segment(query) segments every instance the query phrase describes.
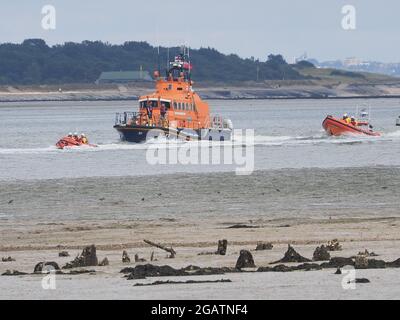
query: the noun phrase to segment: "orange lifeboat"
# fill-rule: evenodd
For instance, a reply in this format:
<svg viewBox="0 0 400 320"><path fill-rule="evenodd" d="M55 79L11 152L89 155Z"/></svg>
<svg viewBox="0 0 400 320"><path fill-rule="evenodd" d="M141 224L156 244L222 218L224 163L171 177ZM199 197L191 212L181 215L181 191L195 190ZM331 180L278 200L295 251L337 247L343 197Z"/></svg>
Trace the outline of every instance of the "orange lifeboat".
<svg viewBox="0 0 400 320"><path fill-rule="evenodd" d="M73 137L67 136L66 136L62 138L56 143L56 147L59 149L63 149L67 147L90 146L88 147L97 147L97 145L86 143L79 139L78 140Z"/></svg>
<svg viewBox="0 0 400 320"><path fill-rule="evenodd" d="M356 124L348 123L342 119L338 119L330 115L329 114L323 122L322 126L328 134L333 136L350 135L360 135L377 136L381 136L381 134L372 130L372 126L370 126L369 122L365 121L357 122Z"/></svg>
<svg viewBox="0 0 400 320"><path fill-rule="evenodd" d="M131 112L117 113L114 128L119 132L121 140L135 143L143 142L150 138L156 138L162 135L169 137L174 137L181 138L185 140L215 140L219 141L230 140L233 127L232 122L228 119L223 119L219 116L210 116L209 105L201 99L199 95L193 90L193 82L191 78L192 63L189 60L189 55L184 53L175 57L175 61L171 62L165 77L161 77L158 71L154 73L156 81L155 92L139 97L139 110L136 112Z"/></svg>

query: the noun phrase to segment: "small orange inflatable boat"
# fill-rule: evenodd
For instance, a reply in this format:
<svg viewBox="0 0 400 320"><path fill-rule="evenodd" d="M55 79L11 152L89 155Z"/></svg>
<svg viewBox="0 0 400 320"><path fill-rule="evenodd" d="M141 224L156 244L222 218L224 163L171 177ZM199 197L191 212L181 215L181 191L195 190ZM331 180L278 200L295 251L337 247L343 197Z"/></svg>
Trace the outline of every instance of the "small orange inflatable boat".
<svg viewBox="0 0 400 320"><path fill-rule="evenodd" d="M73 137L66 136L62 138L56 143L56 147L59 149L63 149L66 147L75 147L84 145L92 147L97 147L97 145L90 144L86 143L84 143L81 141L77 140Z"/></svg>
<svg viewBox="0 0 400 320"><path fill-rule="evenodd" d="M337 136L346 135L359 135L378 136L382 135L378 132L373 132L372 127L368 122L359 122L355 125L350 123L348 123L344 120L335 118L329 115L323 122L322 126L329 135Z"/></svg>

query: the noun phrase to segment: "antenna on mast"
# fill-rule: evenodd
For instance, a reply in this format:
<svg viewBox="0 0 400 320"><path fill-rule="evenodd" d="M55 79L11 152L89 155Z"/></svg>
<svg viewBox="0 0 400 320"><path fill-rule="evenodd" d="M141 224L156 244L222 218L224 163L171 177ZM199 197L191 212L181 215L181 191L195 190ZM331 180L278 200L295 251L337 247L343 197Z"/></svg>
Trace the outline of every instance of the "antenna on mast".
<svg viewBox="0 0 400 320"><path fill-rule="evenodd" d="M191 67L190 52L190 47L188 47L188 61L189 65L188 76L189 80L191 80Z"/></svg>
<svg viewBox="0 0 400 320"><path fill-rule="evenodd" d="M157 49L158 51L158 72L160 75L161 70L159 69L161 69L160 62L160 46L159 44Z"/></svg>
<svg viewBox="0 0 400 320"><path fill-rule="evenodd" d="M167 66L166 64L167 72L169 68L170 56L170 48L168 45L167 52Z"/></svg>

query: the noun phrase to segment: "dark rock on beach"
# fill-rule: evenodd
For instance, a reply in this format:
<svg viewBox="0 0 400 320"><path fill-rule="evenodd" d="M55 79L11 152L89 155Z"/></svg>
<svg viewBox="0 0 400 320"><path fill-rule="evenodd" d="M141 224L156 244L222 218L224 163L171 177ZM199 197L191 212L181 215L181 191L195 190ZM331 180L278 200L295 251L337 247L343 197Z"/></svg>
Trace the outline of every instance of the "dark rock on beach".
<svg viewBox="0 0 400 320"><path fill-rule="evenodd" d="M311 262L311 260L304 257L299 254L292 246L288 245L288 249L284 255L284 256L282 259L272 263L272 264L283 263L287 263L296 262L300 263L307 262Z"/></svg>
<svg viewBox="0 0 400 320"><path fill-rule="evenodd" d="M313 263L305 263L300 265L299 265L296 267L295 268L296 272L298 270L307 271L322 270L322 268L319 264Z"/></svg>
<svg viewBox="0 0 400 320"><path fill-rule="evenodd" d="M210 267L202 268L195 266L189 266L182 269L186 274L187 275L196 275L194 276L203 275L217 275L221 274L237 272L237 269L233 268L225 267Z"/></svg>
<svg viewBox="0 0 400 320"><path fill-rule="evenodd" d="M356 279L352 281L348 281L348 284L355 283L364 283L362 284L370 283L370 280L365 278L356 278Z"/></svg>
<svg viewBox="0 0 400 320"><path fill-rule="evenodd" d="M386 265L387 267L394 268L400 268L400 258L392 262L387 262Z"/></svg>
<svg viewBox="0 0 400 320"><path fill-rule="evenodd" d="M96 252L96 248L95 245L90 245L92 246L85 247L82 252L81 255L77 256L74 260L66 264L63 268L63 269L67 269L83 267L94 266L98 266L98 260Z"/></svg>
<svg viewBox="0 0 400 320"><path fill-rule="evenodd" d="M237 272L234 268L229 268L225 267L221 268L202 268L195 266L189 266L184 268L178 269L173 268L167 265L161 266L157 266L149 264L144 265L139 265L133 268L126 268L121 270L121 273L127 274L127 280L140 279L144 279L147 277L153 277L176 276L188 276L211 275L219 275L221 274Z"/></svg>
<svg viewBox="0 0 400 320"><path fill-rule="evenodd" d="M119 272L125 274L133 273L135 269L134 267L126 267L128 268L124 268Z"/></svg>
<svg viewBox="0 0 400 320"><path fill-rule="evenodd" d="M198 281L194 280L182 281L169 281L171 280L165 281L156 281L152 283L146 284L138 283L133 286L151 286L167 284L195 284L214 283L231 283L232 281L228 279L223 279L221 280L206 280Z"/></svg>
<svg viewBox="0 0 400 320"><path fill-rule="evenodd" d="M319 264L309 263L305 263L297 266L289 266L282 264L277 265L273 267L262 267L258 268L257 272L283 272L304 271L309 271L320 270L322 269L320 265Z"/></svg>
<svg viewBox="0 0 400 320"><path fill-rule="evenodd" d="M164 266L157 266L149 264L145 264L147 265L139 265L134 268L132 273L128 276L128 280L137 279L143 279L147 277L177 276L181 276L186 275L184 271L180 269L175 269L171 267L166 265Z"/></svg>
<svg viewBox="0 0 400 320"><path fill-rule="evenodd" d="M18 270L8 270L1 275L3 276L12 276L27 275L27 273L16 271Z"/></svg>
<svg viewBox="0 0 400 320"><path fill-rule="evenodd" d="M58 253L59 257L69 257L70 256L68 252L66 251L62 251Z"/></svg>
<svg viewBox="0 0 400 320"><path fill-rule="evenodd" d="M357 269L364 269L368 268L368 258L364 256L358 256L354 257L354 267Z"/></svg>
<svg viewBox="0 0 400 320"><path fill-rule="evenodd" d="M273 247L272 243L266 243L261 242L257 243L257 245L255 250L257 251L270 250L274 249L273 248Z"/></svg>
<svg viewBox="0 0 400 320"><path fill-rule="evenodd" d="M259 267L257 270L257 272L288 272L293 271L291 267L282 264L271 267Z"/></svg>
<svg viewBox="0 0 400 320"><path fill-rule="evenodd" d="M381 269L386 268L387 264L384 260L369 259L363 256L357 256L355 259L355 263L354 265L356 269Z"/></svg>
<svg viewBox="0 0 400 320"><path fill-rule="evenodd" d="M341 268L347 265L352 266L354 266L354 262L352 258L338 257L334 257L330 259L329 262L323 263L321 265L322 268Z"/></svg>
<svg viewBox="0 0 400 320"><path fill-rule="evenodd" d="M240 253L240 255L236 263L236 269L249 268L256 268L252 254L247 250L241 250Z"/></svg>
<svg viewBox="0 0 400 320"><path fill-rule="evenodd" d="M66 274L70 275L74 275L89 274L94 274L97 272L94 270L90 270L82 269L80 270L72 270L68 273Z"/></svg>
<svg viewBox="0 0 400 320"><path fill-rule="evenodd" d="M329 261L331 257L330 258L330 254L326 247L323 245L321 246L316 248L313 254L313 261Z"/></svg>
<svg viewBox="0 0 400 320"><path fill-rule="evenodd" d="M4 262L15 262L16 260L10 256L8 257L3 257L1 261Z"/></svg>

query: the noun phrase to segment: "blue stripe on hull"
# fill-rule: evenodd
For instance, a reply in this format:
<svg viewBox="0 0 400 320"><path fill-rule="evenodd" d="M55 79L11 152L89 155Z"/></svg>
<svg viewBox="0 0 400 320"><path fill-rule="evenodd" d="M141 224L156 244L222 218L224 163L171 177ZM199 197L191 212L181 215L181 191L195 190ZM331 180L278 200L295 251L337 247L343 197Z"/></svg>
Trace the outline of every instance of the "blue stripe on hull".
<svg viewBox="0 0 400 320"><path fill-rule="evenodd" d="M231 130L226 130L205 129L192 131L178 130L178 131L165 128L136 127L115 126L114 128L119 132L122 141L125 141L137 143L145 142L147 138L147 134L151 131L151 135L156 138L157 134L157 131L162 132L167 136L172 137L177 137L180 132L180 136L184 139L187 137L194 140L198 139L205 140L222 141L226 141L231 140Z"/></svg>

